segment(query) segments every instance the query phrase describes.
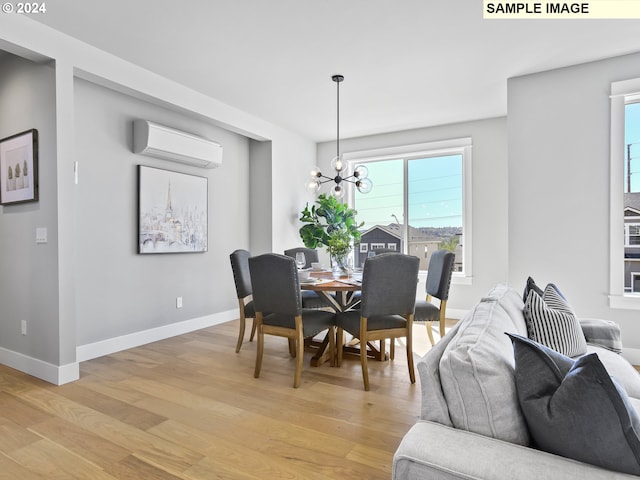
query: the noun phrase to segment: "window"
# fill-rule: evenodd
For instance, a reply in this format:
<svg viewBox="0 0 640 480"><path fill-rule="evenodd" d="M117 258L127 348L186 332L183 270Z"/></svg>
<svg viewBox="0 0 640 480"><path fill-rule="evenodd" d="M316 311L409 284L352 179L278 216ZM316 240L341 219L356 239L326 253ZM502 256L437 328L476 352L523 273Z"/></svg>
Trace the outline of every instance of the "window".
<svg viewBox="0 0 640 480"><path fill-rule="evenodd" d="M360 253L367 253L368 251L368 244L366 243L361 243L359 249Z"/></svg>
<svg viewBox="0 0 640 480"><path fill-rule="evenodd" d="M640 79L630 80L612 83L611 92L610 193L610 306L614 308L640 309L640 122Z"/></svg>
<svg viewBox="0 0 640 480"><path fill-rule="evenodd" d="M640 247L640 224L625 224L625 247Z"/></svg>
<svg viewBox="0 0 640 480"><path fill-rule="evenodd" d="M355 190L350 200L358 213L358 220L365 222L364 230L369 231L376 226L400 239L398 250L421 258L420 270L427 270L427 244L432 245L431 249L445 248L455 252L458 277L471 279L471 138L458 139L359 152L345 153L343 156L352 170L358 165L365 165L374 184L373 190L368 194L361 194ZM391 243L387 243L387 248L394 248ZM371 249L378 248L372 242Z"/></svg>
<svg viewBox="0 0 640 480"><path fill-rule="evenodd" d="M397 244L395 243L388 243L387 246L388 249L393 250L397 250Z"/></svg>
<svg viewBox="0 0 640 480"><path fill-rule="evenodd" d="M371 249L374 250L386 248L385 243L371 243Z"/></svg>

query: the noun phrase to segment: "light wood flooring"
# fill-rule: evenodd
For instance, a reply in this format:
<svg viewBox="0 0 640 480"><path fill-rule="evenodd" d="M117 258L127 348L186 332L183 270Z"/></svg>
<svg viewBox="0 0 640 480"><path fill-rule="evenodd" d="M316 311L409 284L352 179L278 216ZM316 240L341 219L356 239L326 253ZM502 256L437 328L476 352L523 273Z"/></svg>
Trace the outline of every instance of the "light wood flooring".
<svg viewBox="0 0 640 480"><path fill-rule="evenodd" d="M57 387L0 365L0 479L137 479L389 479L393 454L406 431L417 421L420 408L419 377L415 385L410 385L404 349L398 346L394 362L369 361L371 392L364 392L358 357L345 357L342 368L308 366L311 353L306 353L301 388L293 389L294 360L289 356L286 339L266 336L261 378L253 379L256 342L248 343L248 335L239 354L234 353L239 322L235 321L82 363L80 381ZM421 356L429 347L424 325L416 325L414 351Z"/></svg>

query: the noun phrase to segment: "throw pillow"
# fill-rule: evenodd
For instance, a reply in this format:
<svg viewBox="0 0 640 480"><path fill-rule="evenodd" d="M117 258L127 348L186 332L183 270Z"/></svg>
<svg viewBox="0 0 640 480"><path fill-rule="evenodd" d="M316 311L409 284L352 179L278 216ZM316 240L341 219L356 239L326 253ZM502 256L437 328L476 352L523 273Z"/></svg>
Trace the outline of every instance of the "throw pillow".
<svg viewBox="0 0 640 480"><path fill-rule="evenodd" d="M523 302L525 302L528 296L530 291L532 290L539 294L541 297L543 293L543 291L536 284L532 277L529 276L527 280L523 294Z"/></svg>
<svg viewBox="0 0 640 480"><path fill-rule="evenodd" d="M586 353L587 345L579 323L571 308L552 286L548 285L541 296L534 291L530 291L524 305L524 314L527 326L527 333L528 337L553 349L565 355L572 357Z"/></svg>
<svg viewBox="0 0 640 480"><path fill-rule="evenodd" d="M640 476L640 419L633 408L623 387L610 377L596 354L586 355L575 361L529 339L517 335L507 334L512 340L514 351L516 384L519 403L527 423L532 441L538 449L613 470Z"/></svg>

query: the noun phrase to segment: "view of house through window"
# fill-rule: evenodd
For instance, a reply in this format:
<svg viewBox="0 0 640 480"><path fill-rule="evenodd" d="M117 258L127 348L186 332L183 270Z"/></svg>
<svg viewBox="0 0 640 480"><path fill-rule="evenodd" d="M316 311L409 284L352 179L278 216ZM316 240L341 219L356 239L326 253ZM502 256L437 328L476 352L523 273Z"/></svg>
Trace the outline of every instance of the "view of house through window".
<svg viewBox="0 0 640 480"><path fill-rule="evenodd" d="M625 154L624 163L624 226L625 230L624 241L624 272L625 278L624 282L625 292L633 292L640 293L640 102L625 104L625 115L624 150Z"/></svg>
<svg viewBox="0 0 640 480"><path fill-rule="evenodd" d="M355 193L354 206L358 213L357 220L365 222L360 245L355 251L355 264L360 266L371 252L395 250L414 255L421 259L420 270L427 270L430 254L439 249L448 249L456 254L456 271L462 272L464 263L462 251L463 227L463 154L456 152L451 154L423 155L418 158L402 158L363 162L369 170L369 176L374 182L374 189L368 194Z"/></svg>

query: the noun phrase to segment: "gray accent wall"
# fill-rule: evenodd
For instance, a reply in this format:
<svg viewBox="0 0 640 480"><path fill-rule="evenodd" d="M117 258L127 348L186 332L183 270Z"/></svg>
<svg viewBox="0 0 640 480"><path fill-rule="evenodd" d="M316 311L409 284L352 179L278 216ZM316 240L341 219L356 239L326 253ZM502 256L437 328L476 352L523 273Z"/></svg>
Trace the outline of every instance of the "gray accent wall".
<svg viewBox="0 0 640 480"><path fill-rule="evenodd" d="M0 347L23 355L56 365L60 363L58 285L57 196L55 83L55 70L52 62L38 63L7 53L0 60L0 139L36 127L39 135L39 201L15 205L0 206ZM38 227L48 228L48 244L35 244L35 232ZM21 320L27 321L27 336L21 334Z"/></svg>
<svg viewBox="0 0 640 480"><path fill-rule="evenodd" d="M79 163L76 252L77 341L79 346L236 308L237 304L229 262L229 253L235 249L249 245L249 139L243 136L89 82L76 78L74 85L75 109L75 155ZM142 255L137 254L137 164L150 166L208 178L208 202L209 224L208 253L194 253ZM136 119L145 119L214 140L223 146L223 165L214 169L203 169L132 153L132 122ZM183 297L183 308L176 309L176 297Z"/></svg>

